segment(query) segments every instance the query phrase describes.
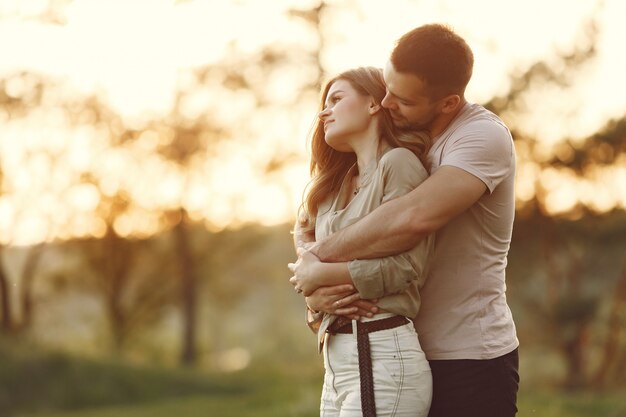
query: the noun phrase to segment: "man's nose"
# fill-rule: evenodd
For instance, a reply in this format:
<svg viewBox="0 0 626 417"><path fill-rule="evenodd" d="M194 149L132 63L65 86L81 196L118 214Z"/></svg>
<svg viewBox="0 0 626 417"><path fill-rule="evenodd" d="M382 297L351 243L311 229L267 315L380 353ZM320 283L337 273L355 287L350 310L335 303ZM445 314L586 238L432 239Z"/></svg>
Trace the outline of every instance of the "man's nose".
<svg viewBox="0 0 626 417"><path fill-rule="evenodd" d="M382 106L386 108L391 109L396 107L396 104L389 93L386 93L386 94L381 102Z"/></svg>

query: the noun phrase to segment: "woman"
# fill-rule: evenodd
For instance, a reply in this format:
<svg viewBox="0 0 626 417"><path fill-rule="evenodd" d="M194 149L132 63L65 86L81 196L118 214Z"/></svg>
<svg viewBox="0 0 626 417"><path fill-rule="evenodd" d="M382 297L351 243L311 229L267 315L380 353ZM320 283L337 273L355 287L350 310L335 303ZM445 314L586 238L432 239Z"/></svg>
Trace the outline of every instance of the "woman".
<svg viewBox="0 0 626 417"><path fill-rule="evenodd" d="M427 416L432 394L432 381L429 367L410 319L416 315L420 305L419 290L424 281L427 257L432 247L432 238L427 238L417 247L403 254L379 259L357 260L347 263L308 263L309 267L300 267L301 261L288 265L294 274L290 282L307 297L320 287L348 283L353 284L363 299L378 299L379 312L374 316L352 320L320 312L321 320L318 324L318 341L324 352L325 377L320 409L321 416ZM387 201L411 191L427 177L425 156L430 145L427 136L401 134L394 126L391 116L380 104L386 92L381 69L366 67L344 72L328 82L323 91L318 123L312 137L311 184L302 206L296 228L297 242L305 235L317 240L353 223ZM300 259L315 256L299 247Z"/></svg>

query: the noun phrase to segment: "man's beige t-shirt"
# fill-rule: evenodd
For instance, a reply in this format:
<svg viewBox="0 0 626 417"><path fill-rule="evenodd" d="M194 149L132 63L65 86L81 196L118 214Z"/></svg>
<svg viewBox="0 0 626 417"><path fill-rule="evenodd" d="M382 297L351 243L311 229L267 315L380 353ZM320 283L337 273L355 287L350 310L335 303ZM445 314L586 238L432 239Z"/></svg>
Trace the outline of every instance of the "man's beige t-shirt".
<svg viewBox="0 0 626 417"><path fill-rule="evenodd" d="M483 181L489 189L474 205L437 231L428 277L421 291L422 303L420 311L415 320L415 325L423 349L429 360L448 359L491 359L509 353L519 345L515 327L506 298L505 272L514 216L515 150L510 132L499 118L479 105L468 103L445 131L435 139L430 152L432 174L445 165L460 168Z"/></svg>
<svg viewBox="0 0 626 417"><path fill-rule="evenodd" d="M338 194L320 205L316 220L315 237L318 241L356 222L382 204L392 199L410 192L428 177L428 173L417 157L407 148L395 148L389 150L381 156L380 161L374 161L366 168L367 174L363 179L359 193L344 207L345 194L350 191L348 184L354 174L355 166L347 173ZM409 251L393 256L375 259L357 260L347 263L355 286L363 299L379 298L378 306L389 312L414 318L420 307L420 290L426 276L427 263L433 247L433 237L429 236ZM325 313L318 331L318 342L322 344L325 331L336 317Z"/></svg>

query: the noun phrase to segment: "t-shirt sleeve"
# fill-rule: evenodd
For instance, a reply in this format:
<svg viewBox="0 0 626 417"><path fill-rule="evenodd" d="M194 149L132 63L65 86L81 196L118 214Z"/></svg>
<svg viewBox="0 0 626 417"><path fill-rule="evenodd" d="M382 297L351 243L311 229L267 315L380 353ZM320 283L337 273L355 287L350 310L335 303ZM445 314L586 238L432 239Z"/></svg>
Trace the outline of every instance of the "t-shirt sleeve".
<svg viewBox="0 0 626 417"><path fill-rule="evenodd" d="M463 126L457 133L458 139L448 144L442 155L440 166L446 165L458 167L475 176L485 183L491 194L499 183L510 174L514 159L513 145L510 133L506 127L490 120L478 120Z"/></svg>

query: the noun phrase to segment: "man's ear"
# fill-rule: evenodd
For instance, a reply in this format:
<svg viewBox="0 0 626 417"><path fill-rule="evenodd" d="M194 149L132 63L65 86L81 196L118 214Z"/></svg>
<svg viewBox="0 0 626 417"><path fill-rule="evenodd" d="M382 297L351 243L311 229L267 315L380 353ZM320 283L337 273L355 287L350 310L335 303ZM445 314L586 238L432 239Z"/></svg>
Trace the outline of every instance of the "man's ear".
<svg viewBox="0 0 626 417"><path fill-rule="evenodd" d="M454 112L462 101L460 96L455 94L453 94L446 97L442 100L441 111L443 113L450 113Z"/></svg>

